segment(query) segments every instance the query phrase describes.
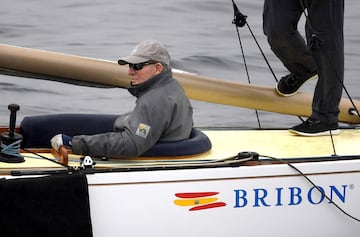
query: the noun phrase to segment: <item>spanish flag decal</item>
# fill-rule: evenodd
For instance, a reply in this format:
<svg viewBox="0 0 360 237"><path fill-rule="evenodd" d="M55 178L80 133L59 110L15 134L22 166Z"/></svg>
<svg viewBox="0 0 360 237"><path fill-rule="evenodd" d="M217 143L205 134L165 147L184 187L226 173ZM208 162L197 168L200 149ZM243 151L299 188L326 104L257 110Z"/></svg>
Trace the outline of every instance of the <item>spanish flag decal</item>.
<svg viewBox="0 0 360 237"><path fill-rule="evenodd" d="M177 193L174 195L180 199L174 199L174 204L180 206L185 206L190 207L189 211L195 211L213 208L226 206L226 203L218 201L218 197L215 196L220 193L218 192L190 192L188 193Z"/></svg>

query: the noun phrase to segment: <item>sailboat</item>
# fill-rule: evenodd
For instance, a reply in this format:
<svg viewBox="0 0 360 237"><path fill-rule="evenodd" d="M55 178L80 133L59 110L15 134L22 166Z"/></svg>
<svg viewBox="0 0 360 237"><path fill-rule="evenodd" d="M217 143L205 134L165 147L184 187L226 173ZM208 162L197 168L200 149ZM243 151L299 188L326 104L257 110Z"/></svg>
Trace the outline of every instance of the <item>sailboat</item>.
<svg viewBox="0 0 360 237"><path fill-rule="evenodd" d="M360 153L358 148L360 133L355 126L341 128L341 134L333 137L301 137L292 135L285 129L222 129L216 128L200 129L212 146L198 154L171 156L144 156L132 159L108 159L104 157L81 157L63 149L59 154L46 147L19 147L20 161L13 161L11 156L0 163L0 176L3 182L26 182L30 179L41 183L47 178L65 177L70 180L78 175L85 177L87 190L84 200L88 202L86 233L95 236L143 236L147 235L186 236L263 236L270 233L279 236L357 236L360 232ZM11 75L124 88L130 86L126 68L110 61L0 44L0 63L1 73ZM174 69L173 75L182 85L190 99L301 116L310 116L312 95L301 92L291 97L278 97L272 88L211 78ZM359 124L360 118L352 112L360 105L360 101L352 101L342 98L339 119L342 123ZM17 105L9 105L10 115L9 127L2 127L1 132L7 136L17 134L27 136L21 128L15 127ZM65 214L54 221L60 224L79 226L78 220L69 220ZM22 192L37 193L43 191L30 185ZM27 133L41 136L43 132L35 129ZM20 191L16 195L21 202L25 202ZM64 201L60 196L56 203ZM71 205L65 200L63 206Z"/></svg>

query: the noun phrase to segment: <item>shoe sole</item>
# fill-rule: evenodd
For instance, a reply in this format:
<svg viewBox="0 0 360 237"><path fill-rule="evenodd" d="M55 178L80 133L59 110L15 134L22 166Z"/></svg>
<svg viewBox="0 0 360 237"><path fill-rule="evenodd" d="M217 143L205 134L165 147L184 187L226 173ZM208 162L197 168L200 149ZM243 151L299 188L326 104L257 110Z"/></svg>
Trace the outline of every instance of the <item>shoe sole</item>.
<svg viewBox="0 0 360 237"><path fill-rule="evenodd" d="M309 133L298 131L291 129L288 130L288 131L293 134L301 136L314 137L319 136L323 136L338 135L340 134L340 130L339 129L333 130L332 129L330 134L330 130L325 131L316 133Z"/></svg>
<svg viewBox="0 0 360 237"><path fill-rule="evenodd" d="M298 93L300 88L301 88L303 84L304 84L308 81L316 79L318 79L318 75L316 75L318 74L314 75L308 79L294 92L289 94L285 94L279 91L277 85L275 88L276 93L281 96L285 97L289 97L294 95Z"/></svg>

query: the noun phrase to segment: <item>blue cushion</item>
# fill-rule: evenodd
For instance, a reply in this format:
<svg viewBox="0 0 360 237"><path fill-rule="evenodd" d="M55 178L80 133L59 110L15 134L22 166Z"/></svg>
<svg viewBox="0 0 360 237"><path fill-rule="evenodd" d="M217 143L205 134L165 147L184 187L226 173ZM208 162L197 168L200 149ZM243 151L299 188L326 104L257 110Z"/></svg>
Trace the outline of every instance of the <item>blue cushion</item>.
<svg viewBox="0 0 360 237"><path fill-rule="evenodd" d="M191 132L190 138L185 140L173 142L161 142L161 141L157 143L151 148L142 155L143 156L153 157L158 156L185 156L197 154L205 152L210 150L212 146L211 142L205 134L199 130L194 127Z"/></svg>
<svg viewBox="0 0 360 237"><path fill-rule="evenodd" d="M79 114L55 114L53 115L45 115L24 117L20 125L20 130L23 137L22 147L27 148L51 148L50 139L57 134L65 134L70 136L81 135L92 135L100 133L112 132L113 130L114 123L118 115ZM172 142L159 142L156 144L142 155L151 157L160 156L185 156L197 154L205 152L211 149L211 143L207 136L198 129L193 128L189 139Z"/></svg>
<svg viewBox="0 0 360 237"><path fill-rule="evenodd" d="M71 136L83 134L84 135L90 135L113 131L113 126L117 116L115 115L104 115L82 114L55 114L53 115L45 115L24 117L20 125L20 132L23 136L23 141L22 146L32 148L51 148L50 139L57 134L65 134Z"/></svg>

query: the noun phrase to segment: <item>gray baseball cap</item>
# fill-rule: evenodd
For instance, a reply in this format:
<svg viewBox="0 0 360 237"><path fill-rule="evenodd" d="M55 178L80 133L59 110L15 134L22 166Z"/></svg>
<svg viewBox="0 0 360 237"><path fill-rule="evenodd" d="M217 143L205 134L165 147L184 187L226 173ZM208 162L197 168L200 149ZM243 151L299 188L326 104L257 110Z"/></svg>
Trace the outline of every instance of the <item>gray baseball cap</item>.
<svg viewBox="0 0 360 237"><path fill-rule="evenodd" d="M156 41L152 40L147 40L138 44L133 50L130 55L123 57L118 60L119 65L132 64L136 64L146 62L151 60L154 61L162 63L168 65L170 64L170 57L168 52L166 48L160 43Z"/></svg>

